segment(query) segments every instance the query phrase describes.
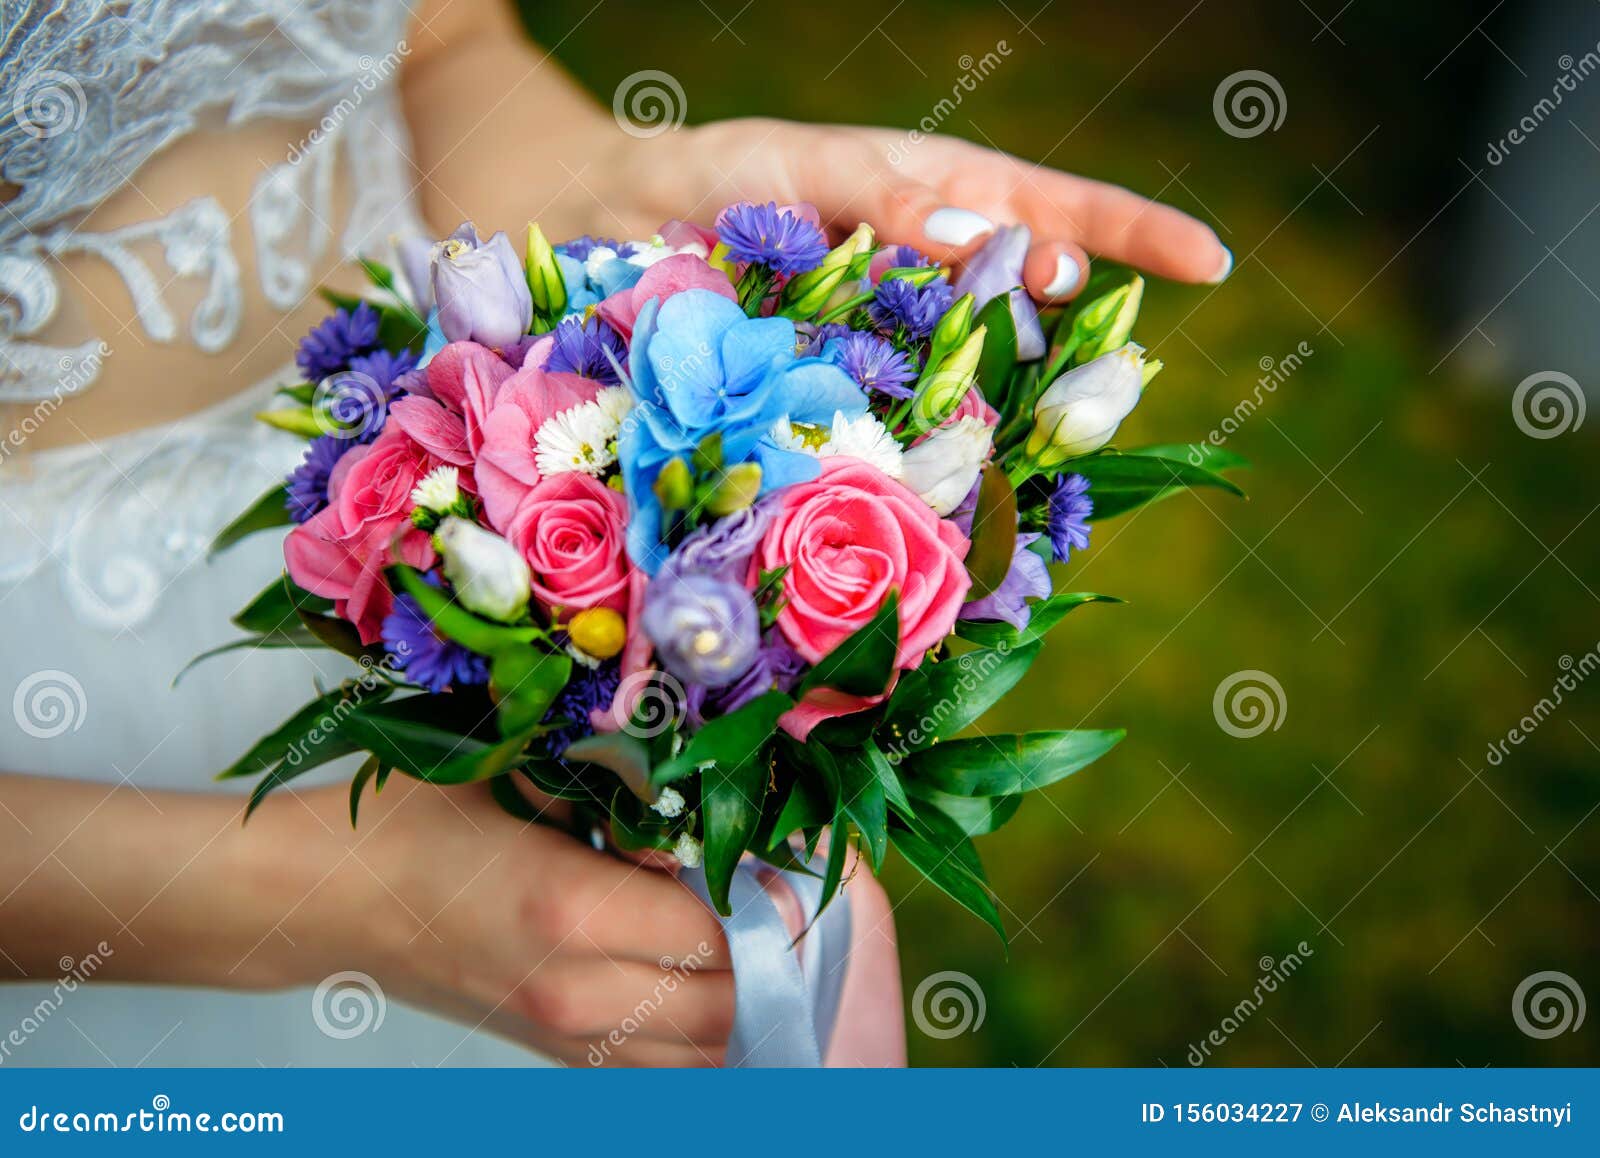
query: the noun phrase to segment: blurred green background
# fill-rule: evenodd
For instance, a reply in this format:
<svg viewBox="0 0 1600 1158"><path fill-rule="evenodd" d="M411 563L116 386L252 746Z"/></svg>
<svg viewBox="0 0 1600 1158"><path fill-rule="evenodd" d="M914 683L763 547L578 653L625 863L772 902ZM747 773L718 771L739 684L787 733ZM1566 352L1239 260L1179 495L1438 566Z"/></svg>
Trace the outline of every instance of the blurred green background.
<svg viewBox="0 0 1600 1158"><path fill-rule="evenodd" d="M1469 300L1493 302L1516 285L1468 286L1469 257L1518 224L1480 160L1501 89L1556 65L1512 58L1514 15L1487 4L1057 3L713 0L675 5L558 0L528 6L531 28L604 101L634 71L661 68L683 85L691 124L746 113L912 127L999 40L1011 53L943 125L944 131L1154 194L1211 222L1239 259L1233 278L1217 289L1153 285L1136 336L1168 364L1119 442L1200 440L1302 342L1312 351L1227 443L1253 460L1248 502L1186 494L1096 529L1092 548L1058 575L1058 586L1122 595L1129 604L1076 611L1019 689L985 722L992 730L1127 725L1131 736L1113 755L1027 803L1009 828L979 842L1013 935L1009 961L992 935L899 863L887 874L902 945L908 1014L921 981L946 969L967 974L984 1018L953 1037L910 1026L912 1061L940 1065L1184 1065L1272 966L1306 942L1303 965L1210 1050L1210 1065L1527 1065L1600 1063L1600 1013L1548 1040L1519 1030L1512 995L1530 974L1557 969L1600 1000L1600 678L1583 685L1497 767L1485 755L1600 638L1595 422L1546 440L1521 433L1510 396L1525 371L1469 375L1495 359ZM1250 138L1223 133L1212 107L1219 83L1243 68L1268 71L1284 91L1284 123ZM1218 684L1241 669L1267 672L1284 690L1276 726L1250 739L1227 734L1212 712ZM1575 270L1565 292L1596 298Z"/></svg>

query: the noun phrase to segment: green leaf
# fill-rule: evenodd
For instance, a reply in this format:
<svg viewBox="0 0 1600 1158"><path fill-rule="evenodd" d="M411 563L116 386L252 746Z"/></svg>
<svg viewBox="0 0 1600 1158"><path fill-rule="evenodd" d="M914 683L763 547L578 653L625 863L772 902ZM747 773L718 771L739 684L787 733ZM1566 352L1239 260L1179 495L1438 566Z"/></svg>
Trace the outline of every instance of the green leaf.
<svg viewBox="0 0 1600 1158"><path fill-rule="evenodd" d="M735 869L758 825L768 781L764 746L747 750L737 758L714 760L701 771L704 868L709 894L717 912L725 916L731 916L729 892Z"/></svg>
<svg viewBox="0 0 1600 1158"><path fill-rule="evenodd" d="M1110 750L1126 735L1123 729L1102 730L1046 731L944 742L910 757L901 764L907 782L959 796L996 796L1014 794L1047 786L1082 768Z"/></svg>
<svg viewBox="0 0 1600 1158"><path fill-rule="evenodd" d="M961 638L986 647L997 648L1003 643L1011 647L1025 646L1043 638L1070 610L1088 603L1122 603L1121 598L1086 592L1070 592L1057 594L1031 604L1028 625L1020 632L1008 624L996 621L974 621L958 620L954 631Z"/></svg>
<svg viewBox="0 0 1600 1158"><path fill-rule="evenodd" d="M730 713L709 721L694 734L681 754L658 765L652 776L653 783L659 786L685 777L710 762L731 765L759 754L776 731L778 718L794 706L794 699L783 693L771 690Z"/></svg>
<svg viewBox="0 0 1600 1158"><path fill-rule="evenodd" d="M1215 472L1224 470L1249 468L1251 464L1249 459L1231 450L1202 442L1189 444L1156 444L1125 450L1121 453L1181 461Z"/></svg>
<svg viewBox="0 0 1600 1158"><path fill-rule="evenodd" d="M866 624L844 640L812 668L800 685L795 698L800 699L810 690L820 687L830 687L848 694L869 697L883 693L893 672L899 645L898 591L891 591L878 611Z"/></svg>
<svg viewBox="0 0 1600 1158"><path fill-rule="evenodd" d="M654 803L659 797L659 790L652 776L649 747L639 739L625 732L596 733L573 742L563 752L563 762L578 761L596 765L614 773L635 796L647 803Z"/></svg>
<svg viewBox="0 0 1600 1158"><path fill-rule="evenodd" d="M1006 406L1010 376L1017 363L1017 332L1009 304L1009 294L1000 294L989 301L974 317L973 328L987 327L977 367L976 381L986 400L999 412Z"/></svg>
<svg viewBox="0 0 1600 1158"><path fill-rule="evenodd" d="M377 773L381 766L381 761L375 756L371 756L361 767L352 780L349 793L349 812L352 828L356 827L360 800L366 785Z"/></svg>
<svg viewBox="0 0 1600 1158"><path fill-rule="evenodd" d="M301 625L297 613L302 609L320 613L330 611L334 604L301 588L284 573L270 583L243 609L232 618L231 622L243 630L262 635L298 629Z"/></svg>
<svg viewBox="0 0 1600 1158"><path fill-rule="evenodd" d="M361 705L346 718L342 731L385 763L419 779L442 784L462 784L500 775L520 763L530 736L523 734L495 743L461 732L458 707L450 702L454 696L421 694L373 706Z"/></svg>
<svg viewBox="0 0 1600 1158"><path fill-rule="evenodd" d="M508 773L490 779L488 783L492 797L502 810L514 818L529 823L539 822L543 813L518 789L514 781L514 773Z"/></svg>
<svg viewBox="0 0 1600 1158"><path fill-rule="evenodd" d="M220 531L210 545L209 554L215 555L256 532L289 525L292 521L286 505L287 499L286 487L280 484L267 492L249 508Z"/></svg>
<svg viewBox="0 0 1600 1158"><path fill-rule="evenodd" d="M861 748L862 753L872 771L882 785L887 804L904 816L912 815L913 809L895 767L884 753L876 744L869 740Z"/></svg>
<svg viewBox="0 0 1600 1158"><path fill-rule="evenodd" d="M992 927L1005 943L1007 938L995 898L984 877L981 865L969 839L953 821L934 811L921 814L916 831L898 824L890 829L890 840L905 859L935 886Z"/></svg>
<svg viewBox="0 0 1600 1158"><path fill-rule="evenodd" d="M426 582L418 571L406 565L396 565L388 572L399 588L412 597L442 635L481 655L490 656L507 647L528 644L547 636L543 629L535 626L512 627L482 619L458 604L451 594Z"/></svg>
<svg viewBox="0 0 1600 1158"><path fill-rule="evenodd" d="M766 844L767 850L771 851L785 845L794 833L806 829L814 829L828 823L832 814L832 807L819 793L808 778L801 776L793 781L783 803Z"/></svg>
<svg viewBox="0 0 1600 1158"><path fill-rule="evenodd" d="M1244 491L1226 478L1182 460L1131 453L1105 452L1070 460L1059 467L1062 473L1073 472L1088 477L1094 508L1090 519L1099 520L1116 516L1184 489L1203 486L1219 488L1242 498Z"/></svg>
<svg viewBox="0 0 1600 1158"><path fill-rule="evenodd" d="M863 748L831 752L823 749L818 752L823 768L830 769L837 785L838 803L845 817L855 824L861 835L864 850L874 873L880 868L887 850L887 830L888 816L885 786ZM836 817L835 839L844 836Z"/></svg>
<svg viewBox="0 0 1600 1158"><path fill-rule="evenodd" d="M293 757L297 765L322 748L340 730L359 701L381 702L392 692L390 686L381 684L364 690L346 686L328 692L302 707L270 733L259 740L241 757L217 775L216 779L222 780L261 775Z"/></svg>
<svg viewBox="0 0 1600 1158"><path fill-rule="evenodd" d="M842 879L850 842L846 821L848 807L843 796L837 801L829 838L829 846L816 913L812 915L810 923L814 924L837 893Z"/></svg>
<svg viewBox="0 0 1600 1158"><path fill-rule="evenodd" d="M543 720L569 679L573 662L570 656L546 652L533 645L514 645L495 652L491 665L490 690L497 704L500 733L504 738L528 732Z"/></svg>
<svg viewBox="0 0 1600 1158"><path fill-rule="evenodd" d="M927 682L921 695L889 714L883 726L906 751L916 751L953 736L974 723L1021 680L1042 649L1042 642L1034 641L1022 646L976 650L935 663L925 663L921 669Z"/></svg>
<svg viewBox="0 0 1600 1158"><path fill-rule="evenodd" d="M995 832L1014 816L1023 798L1019 794L991 797L965 797L952 795L914 785L913 793L925 812L930 807L936 809L947 817L970 838Z"/></svg>
<svg viewBox="0 0 1600 1158"><path fill-rule="evenodd" d="M973 583L968 598L977 599L991 594L1002 584L1012 565L1018 526L1016 493L1005 472L996 465L982 470L972 525L971 544L964 563Z"/></svg>

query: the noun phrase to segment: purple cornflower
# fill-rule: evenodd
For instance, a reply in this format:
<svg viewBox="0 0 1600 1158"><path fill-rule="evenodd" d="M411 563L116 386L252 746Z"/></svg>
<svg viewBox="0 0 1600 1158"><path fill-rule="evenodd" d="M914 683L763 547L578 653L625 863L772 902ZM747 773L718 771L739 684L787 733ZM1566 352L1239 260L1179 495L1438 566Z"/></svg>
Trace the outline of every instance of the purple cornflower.
<svg viewBox="0 0 1600 1158"><path fill-rule="evenodd" d="M482 685L488 681L489 668L488 659L437 635L431 622L411 596L402 594L395 597L392 610L382 621L381 632L385 649L394 659L393 667L405 672L409 680L435 694L443 692L455 685ZM435 587L441 584L436 575L427 575L425 580Z"/></svg>
<svg viewBox="0 0 1600 1158"><path fill-rule="evenodd" d="M620 242L611 238L598 238L591 235L583 235L554 247L556 252L580 262L586 261L594 249L603 248L612 250L620 257L627 258L637 250L633 242Z"/></svg>
<svg viewBox="0 0 1600 1158"><path fill-rule="evenodd" d="M563 320L554 331L552 349L545 368L550 371L574 373L606 385L615 386L621 383L618 367L626 364L628 357L627 344L616 330L597 316L584 320L575 316Z"/></svg>
<svg viewBox="0 0 1600 1158"><path fill-rule="evenodd" d="M349 361L349 368L352 372L364 374L373 379L383 390L388 400L393 400L401 391L400 378L417 367L417 354L408 348L396 353L383 349L352 357Z"/></svg>
<svg viewBox="0 0 1600 1158"><path fill-rule="evenodd" d="M819 266L828 253L826 240L818 227L790 210L781 210L772 202L762 205L746 202L729 206L719 215L716 225L719 238L728 248L728 256L733 262L761 264L782 275L792 275L806 272Z"/></svg>
<svg viewBox="0 0 1600 1158"><path fill-rule="evenodd" d="M379 314L364 300L352 312L340 309L316 326L301 341L296 352L296 361L308 381L316 382L347 366L351 358L375 349L378 344Z"/></svg>
<svg viewBox="0 0 1600 1158"><path fill-rule="evenodd" d="M819 326L808 322L796 323L797 339L804 339L804 345L799 347L799 357L813 357L820 356L826 344L834 339L854 332L850 326L841 322L831 322Z"/></svg>
<svg viewBox="0 0 1600 1158"><path fill-rule="evenodd" d="M931 258L909 245L898 245L888 249L889 259L889 268L928 267L934 264Z"/></svg>
<svg viewBox="0 0 1600 1158"><path fill-rule="evenodd" d="M1090 485L1088 479L1080 474L1070 473L1060 477L1048 502L1046 527L1056 562L1066 562L1072 549L1082 550L1088 547L1090 530L1087 520L1093 509L1093 501L1087 493Z"/></svg>
<svg viewBox="0 0 1600 1158"><path fill-rule="evenodd" d="M873 321L880 329L889 330L901 327L914 339L927 338L954 300L952 287L943 280L936 280L921 288L906 278L895 278L880 283L868 308Z"/></svg>
<svg viewBox="0 0 1600 1158"><path fill-rule="evenodd" d="M559 758L570 744L594 733L590 715L593 709L610 709L620 682L620 664L612 659L592 668L575 663L568 682L553 704L550 713L551 717L566 718L569 723L547 734L546 739L551 755Z"/></svg>
<svg viewBox="0 0 1600 1158"><path fill-rule="evenodd" d="M899 399L910 398L914 392L907 384L917 379L918 371L906 354L881 337L871 333L850 331L843 336L830 340L824 350L824 357L834 362L864 389Z"/></svg>
<svg viewBox="0 0 1600 1158"><path fill-rule="evenodd" d="M286 479L287 496L285 504L294 523L305 523L328 505L328 482L334 467L345 452L357 443L353 440L324 435L310 441L301 464Z"/></svg>

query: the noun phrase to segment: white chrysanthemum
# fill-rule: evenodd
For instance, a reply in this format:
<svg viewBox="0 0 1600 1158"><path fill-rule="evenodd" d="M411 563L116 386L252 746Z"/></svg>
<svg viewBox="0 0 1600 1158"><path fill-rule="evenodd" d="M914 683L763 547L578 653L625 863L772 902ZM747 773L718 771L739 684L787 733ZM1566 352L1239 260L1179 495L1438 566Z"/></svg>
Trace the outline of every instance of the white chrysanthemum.
<svg viewBox="0 0 1600 1158"><path fill-rule="evenodd" d="M428 473L413 489L410 496L414 505L441 514L450 511L459 500L459 470L453 466L440 466Z"/></svg>
<svg viewBox="0 0 1600 1158"><path fill-rule="evenodd" d="M647 242L635 242L635 251L624 260L638 267L647 268L682 251L678 248L667 245L660 236L656 235Z"/></svg>
<svg viewBox="0 0 1600 1158"><path fill-rule="evenodd" d="M686 868L699 868L703 862L703 847L700 841L686 833L682 833L679 837L673 849L673 856Z"/></svg>
<svg viewBox="0 0 1600 1158"><path fill-rule="evenodd" d="M662 817L670 819L682 815L686 802L682 794L670 785L662 788L658 798L650 807Z"/></svg>
<svg viewBox="0 0 1600 1158"><path fill-rule="evenodd" d="M869 413L850 420L836 410L831 427L791 422L787 417L780 419L771 430L772 440L785 449L807 453L820 458L838 456L857 458L873 466L891 478L900 479L903 473L901 447L883 423Z"/></svg>
<svg viewBox="0 0 1600 1158"><path fill-rule="evenodd" d="M616 436L628 414L633 409L634 401L631 391L621 386L603 388L595 397L595 402L612 426L612 437Z"/></svg>
<svg viewBox="0 0 1600 1158"><path fill-rule="evenodd" d="M598 402L590 401L564 410L543 423L536 434L534 444L536 464L541 474L546 476L570 472L583 472L597 477L616 460L617 424Z"/></svg>

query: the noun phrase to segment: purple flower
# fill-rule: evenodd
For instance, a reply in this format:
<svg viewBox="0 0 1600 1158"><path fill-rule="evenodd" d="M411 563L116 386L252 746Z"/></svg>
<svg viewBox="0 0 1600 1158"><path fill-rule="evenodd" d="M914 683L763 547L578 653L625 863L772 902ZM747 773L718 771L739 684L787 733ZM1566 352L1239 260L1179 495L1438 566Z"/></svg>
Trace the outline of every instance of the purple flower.
<svg viewBox="0 0 1600 1158"><path fill-rule="evenodd" d="M368 375L382 388L387 399L392 400L400 393L402 376L415 369L417 364L417 354L408 348L396 353L381 349L351 358L348 365L352 372Z"/></svg>
<svg viewBox="0 0 1600 1158"><path fill-rule="evenodd" d="M904 268L927 267L934 264L931 258L909 245L898 245L888 249L888 268Z"/></svg>
<svg viewBox="0 0 1600 1158"><path fill-rule="evenodd" d="M296 355L296 362L308 381L316 382L347 366L352 357L376 349L378 342L379 314L369 303L363 301L352 311L338 310L311 330L300 342Z"/></svg>
<svg viewBox="0 0 1600 1158"><path fill-rule="evenodd" d="M575 663L568 682L551 707L550 717L568 719L570 723L547 734L546 739L551 755L559 758L571 743L592 734L591 712L595 709L607 709L611 706L620 682L620 664L613 659L593 668Z"/></svg>
<svg viewBox="0 0 1600 1158"><path fill-rule="evenodd" d="M782 209L772 202L762 205L745 202L727 207L718 217L716 227L719 238L728 248L728 256L733 262L761 264L780 274L792 275L809 271L820 265L828 252L826 240L818 227L791 210Z"/></svg>
<svg viewBox="0 0 1600 1158"><path fill-rule="evenodd" d="M532 300L523 266L505 233L499 231L486 241L480 240L472 224L468 221L438 247L433 265L432 286L441 331L448 342L470 340L492 348L509 346L527 333L532 320Z"/></svg>
<svg viewBox="0 0 1600 1158"><path fill-rule="evenodd" d="M550 371L574 373L598 382L614 386L621 383L618 367L626 364L628 356L627 344L618 332L597 316L586 320L574 315L562 321L553 333L553 346L545 368Z"/></svg>
<svg viewBox="0 0 1600 1158"><path fill-rule="evenodd" d="M915 380L919 373L905 352L896 349L889 341L870 333L851 331L844 336L831 340L824 350L824 357L835 362L864 389L900 399L911 397L914 392L907 384Z"/></svg>
<svg viewBox="0 0 1600 1158"><path fill-rule="evenodd" d="M1011 568L998 588L987 596L965 603L957 617L968 620L995 620L1004 621L1020 631L1027 625L1030 615L1027 600L1047 598L1051 593L1052 586L1045 560L1029 546L1041 537L1038 533L1024 533L1017 536Z"/></svg>
<svg viewBox="0 0 1600 1158"><path fill-rule="evenodd" d="M974 294L974 311L979 311L992 299L1002 294L1009 294L1009 303L1017 334L1017 356L1022 362L1042 358L1046 351L1046 342L1037 309L1022 284L1024 263L1031 243L1031 233L1025 225L1001 226L968 262L955 285L955 294Z"/></svg>
<svg viewBox="0 0 1600 1158"><path fill-rule="evenodd" d="M441 693L456 685L482 685L488 681L489 666L486 658L438 635L430 621L413 598L403 594L395 597L392 610L383 620L381 630L385 650L394 658L394 667L405 672L409 680L435 694ZM430 574L424 578L433 586L441 586L438 576Z"/></svg>
<svg viewBox="0 0 1600 1158"><path fill-rule="evenodd" d="M953 288L941 279L920 288L907 278L895 278L880 283L868 308L874 322L880 329L889 330L902 326L909 336L916 339L927 338L954 300Z"/></svg>
<svg viewBox="0 0 1600 1158"><path fill-rule="evenodd" d="M793 690L807 666L804 660L782 637L779 631L772 629L767 632L754 661L745 673L724 688L708 689L700 685L691 685L686 692L687 719L695 727L702 726L707 718L732 712L770 690L788 692Z"/></svg>
<svg viewBox="0 0 1600 1158"><path fill-rule="evenodd" d="M294 523L304 523L328 506L328 482L334 467L345 452L357 443L352 440L326 434L311 441L307 448L302 462L286 479L287 496L285 504Z"/></svg>
<svg viewBox="0 0 1600 1158"><path fill-rule="evenodd" d="M580 262L586 262L592 251L598 248L610 249L620 257L629 257L637 250L632 242L622 242L609 238L597 238L591 235L584 235L553 247L556 252Z"/></svg>
<svg viewBox="0 0 1600 1158"><path fill-rule="evenodd" d="M760 645L759 613L749 592L739 583L703 573L663 573L652 580L645 592L641 624L665 670L687 683L713 689L725 687L749 670Z"/></svg>
<svg viewBox="0 0 1600 1158"><path fill-rule="evenodd" d="M1048 501L1046 526L1055 562L1066 562L1072 549L1084 550L1088 547L1090 530L1087 520L1093 509L1093 499L1087 494L1090 484L1086 477L1074 472L1060 477Z"/></svg>
<svg viewBox="0 0 1600 1158"><path fill-rule="evenodd" d="M829 341L855 332L849 325L839 322L831 322L819 326L809 322L796 322L797 339L804 339L805 344L799 351L800 357L819 357Z"/></svg>
<svg viewBox="0 0 1600 1158"><path fill-rule="evenodd" d="M742 582L755 551L778 509L774 500L768 497L710 524L703 525L687 535L663 566L663 573L708 575L736 583Z"/></svg>

